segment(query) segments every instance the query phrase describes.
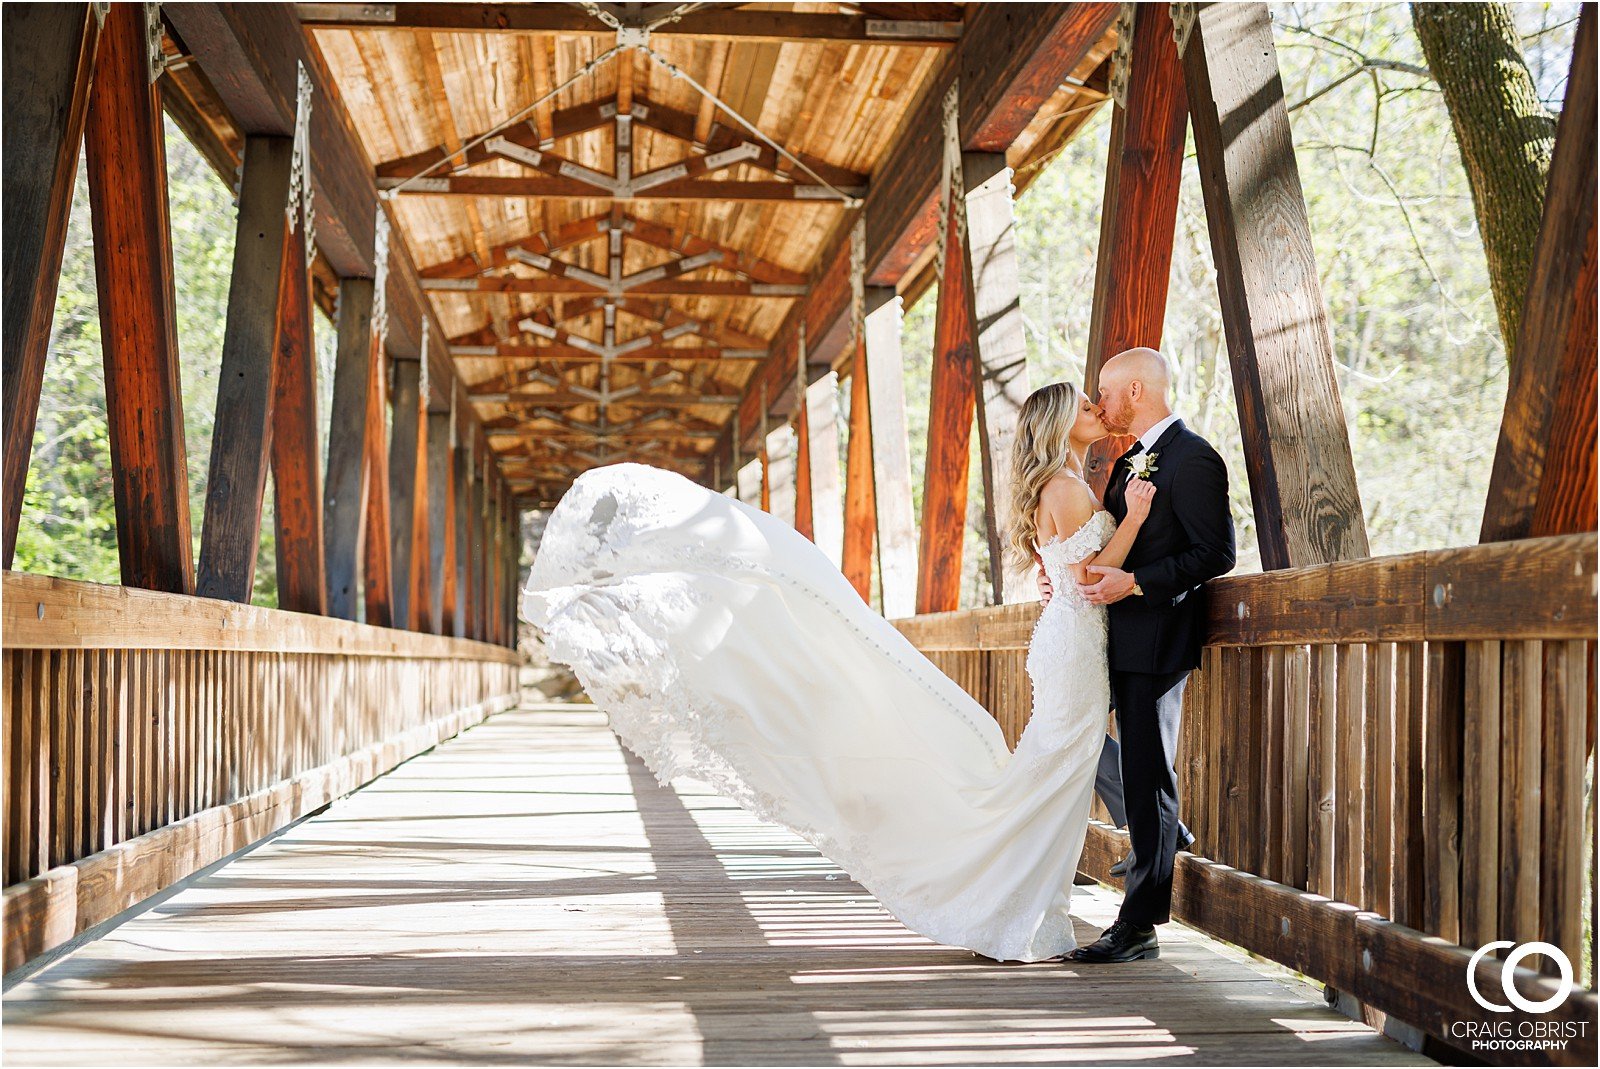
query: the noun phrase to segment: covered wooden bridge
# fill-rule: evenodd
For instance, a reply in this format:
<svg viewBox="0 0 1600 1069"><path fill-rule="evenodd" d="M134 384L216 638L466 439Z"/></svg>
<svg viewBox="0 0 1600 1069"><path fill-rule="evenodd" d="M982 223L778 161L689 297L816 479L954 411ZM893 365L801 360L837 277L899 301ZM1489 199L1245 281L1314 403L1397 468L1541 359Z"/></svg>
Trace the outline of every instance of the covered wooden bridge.
<svg viewBox="0 0 1600 1069"><path fill-rule="evenodd" d="M4 574L5 1046L18 1062L298 1060L969 1062L1144 1059L1330 1063L1412 1059L1377 1031L1489 1061L1593 1064L1595 1045L1595 24L1584 8L1480 545L1370 558L1268 16L1261 4L115 4L8 5L4 14L4 535L12 562L80 144L90 187L123 586ZM957 612L973 433L987 502L1001 499L1015 411L1028 390L1012 200L1099 107L1114 109L1086 383L1111 353L1160 342L1185 132L1192 129L1208 218L1264 573L1218 581L1206 663L1189 690L1180 774L1200 854L1179 856L1174 952L1109 979L1053 965L1006 968L914 938L806 845L685 784L660 792L586 706L520 708L514 610L523 512L549 505L583 469L625 459L667 466L791 519L1016 738L1028 713L1023 651L1036 609L994 568L994 608ZM203 516L190 517L161 116L165 111L238 192L237 239ZM902 308L938 287L923 514L914 516L900 343ZM1477 1049L1463 1022L1504 1022L1473 991L1553 1003L1527 1020L1565 1042ZM273 476L279 609L250 606L267 474ZM326 312L338 325L330 423L319 426L311 322ZM1123 838L1096 824L1083 868L1103 880ZM1505 958L1530 940L1558 948L1577 984L1563 999L1556 956ZM1115 908L1099 889L1083 915L1085 936Z"/></svg>

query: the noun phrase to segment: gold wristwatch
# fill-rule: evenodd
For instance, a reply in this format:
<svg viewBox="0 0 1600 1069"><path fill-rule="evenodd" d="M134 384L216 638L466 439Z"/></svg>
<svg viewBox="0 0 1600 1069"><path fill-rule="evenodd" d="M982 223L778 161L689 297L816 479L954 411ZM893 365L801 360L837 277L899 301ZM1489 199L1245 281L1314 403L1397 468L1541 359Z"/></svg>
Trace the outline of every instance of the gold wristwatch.
<svg viewBox="0 0 1600 1069"><path fill-rule="evenodd" d="M1143 592L1141 587L1136 580L1130 593L1135 596L1143 596Z"/></svg>

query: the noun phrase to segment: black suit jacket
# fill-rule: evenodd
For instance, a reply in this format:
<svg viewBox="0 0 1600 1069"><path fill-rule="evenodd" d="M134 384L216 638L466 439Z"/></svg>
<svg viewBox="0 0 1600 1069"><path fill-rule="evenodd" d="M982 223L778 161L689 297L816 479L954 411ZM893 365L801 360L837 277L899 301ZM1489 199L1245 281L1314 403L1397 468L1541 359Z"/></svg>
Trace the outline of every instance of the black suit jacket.
<svg viewBox="0 0 1600 1069"><path fill-rule="evenodd" d="M1150 451L1155 457L1152 479L1157 489L1151 510L1123 564L1144 591L1108 606L1110 667L1115 671L1168 674L1199 666L1206 618L1204 583L1231 570L1236 560L1234 529L1230 513L1226 467L1217 451L1178 419L1164 431ZM1113 467L1104 504L1120 524L1127 512L1125 492L1129 454L1124 454Z"/></svg>

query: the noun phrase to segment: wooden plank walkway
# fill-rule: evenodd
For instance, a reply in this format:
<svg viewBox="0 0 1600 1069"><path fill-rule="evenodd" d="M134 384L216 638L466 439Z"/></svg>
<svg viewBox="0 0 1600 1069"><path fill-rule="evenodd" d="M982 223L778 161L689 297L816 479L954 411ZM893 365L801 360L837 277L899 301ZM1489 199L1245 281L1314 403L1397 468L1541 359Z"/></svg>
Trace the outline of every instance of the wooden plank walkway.
<svg viewBox="0 0 1600 1069"><path fill-rule="evenodd" d="M1419 1064L1426 1060L1325 1008L1317 994L1188 929L1169 926L1160 961L1089 970L1056 964L1002 965L912 935L809 845L686 781L666 791L616 741L592 706L531 706L501 715L425 754L15 985L4 998L4 1059L8 1065L241 1063L892 1064L1119 1063L1154 1059L1211 1064ZM1091 937L1114 913L1115 895L1097 890L1082 909L1081 937Z"/></svg>

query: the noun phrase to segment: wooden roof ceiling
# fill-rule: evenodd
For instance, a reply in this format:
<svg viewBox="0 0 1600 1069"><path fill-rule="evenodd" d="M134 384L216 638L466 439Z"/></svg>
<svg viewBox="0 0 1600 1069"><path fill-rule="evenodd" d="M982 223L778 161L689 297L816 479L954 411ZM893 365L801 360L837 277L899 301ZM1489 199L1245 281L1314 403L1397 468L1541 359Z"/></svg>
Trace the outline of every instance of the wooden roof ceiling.
<svg viewBox="0 0 1600 1069"><path fill-rule="evenodd" d="M698 473L775 335L840 238L862 196L963 28L966 8L955 4L403 4L298 4L297 11L335 81L381 187L400 185L392 205L461 373L500 454L529 459L542 486L595 463L634 456ZM1112 46L1110 35L1037 115L1008 154L1015 165L1056 150L1106 94L1092 84ZM619 40L610 18L635 23L680 12L648 37L657 58L627 48L594 65ZM738 118L697 91L690 78L719 98ZM528 105L571 83L530 113Z"/></svg>

